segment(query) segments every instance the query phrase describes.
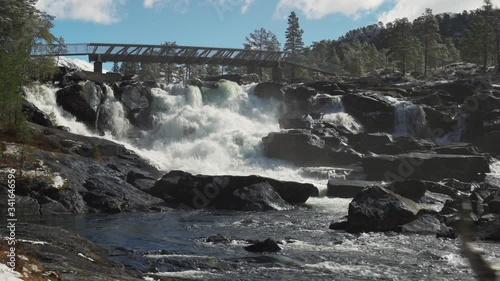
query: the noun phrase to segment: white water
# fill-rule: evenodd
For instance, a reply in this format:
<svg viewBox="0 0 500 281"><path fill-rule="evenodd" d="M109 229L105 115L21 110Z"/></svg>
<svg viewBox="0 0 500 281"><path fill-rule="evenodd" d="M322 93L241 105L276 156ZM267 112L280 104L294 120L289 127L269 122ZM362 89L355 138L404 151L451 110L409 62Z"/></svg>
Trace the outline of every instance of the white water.
<svg viewBox="0 0 500 281"><path fill-rule="evenodd" d="M313 98L313 103L318 111L325 115L322 116L322 121L333 124L340 127L343 127L350 131L351 133L356 134L360 133L364 131L363 125L359 123L350 115L346 113L343 105L341 96L332 96L324 94L323 95L319 95ZM329 102L320 106L317 105L320 99L325 99Z"/></svg>
<svg viewBox="0 0 500 281"><path fill-rule="evenodd" d="M395 106L395 136L399 137L404 136L408 137L413 136L424 138L427 136L427 132L426 115L421 105L416 105L408 101L398 101Z"/></svg>
<svg viewBox="0 0 500 281"><path fill-rule="evenodd" d="M326 188L326 179L302 173L302 169L286 162L263 156L261 140L270 133L280 131L278 120L278 104L258 98L252 94L254 85L240 86L232 82L221 82L219 89L205 89L179 84L166 86L164 90L159 88L152 89L153 101L152 115L154 127L150 132L140 132L131 126L125 117L125 111L122 104L115 98L111 88L106 86L107 100L100 108L99 113L101 119L108 114L105 124L98 122L100 128L104 129L106 138L125 145L149 161L160 169L166 171L177 169L193 173L217 175L225 174L238 175L246 175L255 174L283 180L314 183L320 189ZM57 89L42 85L35 85L26 89L28 100L51 117L56 124L70 128L71 132L83 135L93 135L84 125L76 121L74 117L60 108L56 103L55 93Z"/></svg>

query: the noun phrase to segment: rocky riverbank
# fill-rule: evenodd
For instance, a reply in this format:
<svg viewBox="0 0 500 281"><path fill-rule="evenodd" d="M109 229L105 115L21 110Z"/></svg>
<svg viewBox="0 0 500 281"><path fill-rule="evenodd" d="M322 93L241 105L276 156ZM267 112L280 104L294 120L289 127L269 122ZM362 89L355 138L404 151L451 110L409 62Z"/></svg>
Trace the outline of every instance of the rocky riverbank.
<svg viewBox="0 0 500 281"><path fill-rule="evenodd" d="M470 203L472 211L468 216L474 223L475 237L496 242L500 236L500 180L489 170L499 153L498 138L500 130L500 88L491 75L465 79L454 79L444 82L393 83L383 79L367 80L362 79L339 83L328 81L289 85L272 83L258 83L251 92L254 97L278 105L280 130L262 137L262 154L271 159L278 159L299 167L314 168L321 172L342 168L345 172L343 179L331 179L326 187L256 176L196 175L182 171L162 171L124 145L102 138L74 134L32 104L26 101L25 110L30 118L34 141L28 146L12 142L7 129L0 128L2 160L0 169L15 167L20 171L16 195L18 215L39 217L82 214L133 212L167 212L173 209L199 209L259 212L264 211L284 211L299 207L311 197L322 196L320 190L325 190L328 197L352 198L347 217L330 225L331 231L419 233L454 238L461 220L462 203ZM57 104L96 135L118 134L120 130L111 119L116 112L108 101L122 104L120 113L132 128L129 132L140 138L141 134L155 129L157 121L153 116L156 91L168 86L127 80L107 85L86 80L77 70L63 74L54 86L59 88L56 95ZM97 279L135 280L141 277L141 272L129 272L108 261L106 251L71 234L36 225L23 225L22 239L44 240L49 243L41 250L32 245L26 246L46 267L61 273L66 272L72 276L69 280L80 280L75 272L93 272ZM249 78L231 76L214 78L211 82L191 81L190 86L199 88L204 99L208 99L206 89L218 89L224 79L231 79L242 84L253 81ZM197 134L196 128L182 128L185 137ZM61 250L79 243L70 256ZM79 252L87 259L88 267L79 263ZM0 202L0 215L5 216L6 202ZM57 233L72 241L56 241ZM7 187L0 183L0 193L7 194ZM74 269L62 268L65 261Z"/></svg>

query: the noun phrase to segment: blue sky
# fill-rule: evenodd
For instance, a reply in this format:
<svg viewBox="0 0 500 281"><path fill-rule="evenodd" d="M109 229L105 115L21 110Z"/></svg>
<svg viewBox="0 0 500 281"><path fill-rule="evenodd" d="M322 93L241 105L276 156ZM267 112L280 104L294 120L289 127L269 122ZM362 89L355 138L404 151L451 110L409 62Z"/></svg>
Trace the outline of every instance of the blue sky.
<svg viewBox="0 0 500 281"><path fill-rule="evenodd" d="M293 9L299 15L301 27L305 30L304 39L306 45L324 39L335 39L352 29L376 23L380 20L386 22L402 17L417 18L428 6L436 12L459 12L476 8L482 5L483 0L422 0L418 1L410 0L85 0L39 0L37 5L39 9L56 16L53 32L56 36L64 36L66 43L87 43L91 42L160 44L166 41L176 41L178 45L229 47L241 48L248 34L256 29L263 27L275 33L283 45L285 40L284 35L287 25L286 17ZM499 4L500 0L494 0L494 4Z"/></svg>

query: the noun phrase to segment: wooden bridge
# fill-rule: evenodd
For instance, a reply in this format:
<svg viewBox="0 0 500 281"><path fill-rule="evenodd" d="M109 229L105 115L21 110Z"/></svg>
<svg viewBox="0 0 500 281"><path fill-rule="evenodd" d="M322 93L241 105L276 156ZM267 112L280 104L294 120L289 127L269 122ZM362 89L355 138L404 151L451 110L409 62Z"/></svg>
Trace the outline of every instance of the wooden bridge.
<svg viewBox="0 0 500 281"><path fill-rule="evenodd" d="M334 75L338 74L340 69L338 66L312 60L299 55L281 51L266 51L243 49L165 45L112 44L108 43L91 43L85 44L42 45L32 51L32 56L88 56L90 62L94 62L94 72L102 72L102 66L103 62L129 62L152 63L195 64L203 65L208 64L235 66L244 66L273 68L273 78L278 75L281 76L281 68L285 65L289 65L303 68L329 75Z"/></svg>

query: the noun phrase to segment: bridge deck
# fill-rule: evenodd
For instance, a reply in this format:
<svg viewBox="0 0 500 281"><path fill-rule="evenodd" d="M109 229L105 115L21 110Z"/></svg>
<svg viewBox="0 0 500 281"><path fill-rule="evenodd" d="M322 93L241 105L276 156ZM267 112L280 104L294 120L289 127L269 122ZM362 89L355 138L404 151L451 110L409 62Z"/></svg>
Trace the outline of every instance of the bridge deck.
<svg viewBox="0 0 500 281"><path fill-rule="evenodd" d="M278 67L287 64L305 68L331 75L336 75L339 71L337 66L312 61L304 57L280 51L267 51L227 48L198 47L188 46L151 45L129 44L96 43L91 43L87 44L67 44L63 46L56 45L48 46L43 46L32 52L32 56L82 56L87 55L90 61L97 62L130 62L153 63L196 64L209 64L239 66Z"/></svg>

